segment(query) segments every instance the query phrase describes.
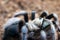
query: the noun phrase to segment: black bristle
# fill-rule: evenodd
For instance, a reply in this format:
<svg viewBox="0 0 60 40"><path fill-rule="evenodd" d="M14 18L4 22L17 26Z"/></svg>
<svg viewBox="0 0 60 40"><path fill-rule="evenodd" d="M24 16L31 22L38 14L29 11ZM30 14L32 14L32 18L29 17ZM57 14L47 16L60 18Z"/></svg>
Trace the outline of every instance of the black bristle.
<svg viewBox="0 0 60 40"><path fill-rule="evenodd" d="M22 26L26 23L22 20L20 20L20 22L18 24L19 32L21 32L21 30Z"/></svg>
<svg viewBox="0 0 60 40"><path fill-rule="evenodd" d="M32 12L31 16L31 20L34 20L35 18L35 12Z"/></svg>
<svg viewBox="0 0 60 40"><path fill-rule="evenodd" d="M20 27L24 25L26 23L22 20L20 20L19 25Z"/></svg>
<svg viewBox="0 0 60 40"><path fill-rule="evenodd" d="M28 22L28 14L26 13L25 12L24 17L25 22Z"/></svg>
<svg viewBox="0 0 60 40"><path fill-rule="evenodd" d="M47 14L48 13L44 12L39 16L43 18L47 16Z"/></svg>
<svg viewBox="0 0 60 40"><path fill-rule="evenodd" d="M51 14L47 16L46 19L50 19L53 18L53 14Z"/></svg>

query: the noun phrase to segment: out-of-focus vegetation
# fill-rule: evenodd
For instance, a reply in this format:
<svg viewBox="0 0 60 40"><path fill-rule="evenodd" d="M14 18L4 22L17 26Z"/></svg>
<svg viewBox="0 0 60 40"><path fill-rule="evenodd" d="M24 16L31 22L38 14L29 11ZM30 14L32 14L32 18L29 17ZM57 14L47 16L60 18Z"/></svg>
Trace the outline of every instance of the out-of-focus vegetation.
<svg viewBox="0 0 60 40"><path fill-rule="evenodd" d="M60 0L0 0L0 40L1 40L1 36L3 31L2 28L4 26L2 26L9 18L13 16L13 14L17 11L24 10L28 11L28 12L32 10L36 10L38 13L42 11L43 10L47 10L49 13L54 12L58 14L59 18L60 18ZM60 20L60 19L59 19L59 20Z"/></svg>

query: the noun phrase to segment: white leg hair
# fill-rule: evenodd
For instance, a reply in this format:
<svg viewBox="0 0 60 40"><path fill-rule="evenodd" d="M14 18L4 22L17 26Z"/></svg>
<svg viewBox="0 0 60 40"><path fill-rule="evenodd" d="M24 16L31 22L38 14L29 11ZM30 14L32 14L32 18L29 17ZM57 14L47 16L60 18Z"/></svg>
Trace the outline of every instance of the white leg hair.
<svg viewBox="0 0 60 40"><path fill-rule="evenodd" d="M40 32L41 40L47 40L45 31L41 30Z"/></svg>
<svg viewBox="0 0 60 40"><path fill-rule="evenodd" d="M52 40L56 40L57 39L56 34L56 30L53 24L51 24L51 32Z"/></svg>
<svg viewBox="0 0 60 40"><path fill-rule="evenodd" d="M21 38L22 36L22 40L27 40L27 36L28 30L26 26L27 25L23 26L21 30L22 33Z"/></svg>

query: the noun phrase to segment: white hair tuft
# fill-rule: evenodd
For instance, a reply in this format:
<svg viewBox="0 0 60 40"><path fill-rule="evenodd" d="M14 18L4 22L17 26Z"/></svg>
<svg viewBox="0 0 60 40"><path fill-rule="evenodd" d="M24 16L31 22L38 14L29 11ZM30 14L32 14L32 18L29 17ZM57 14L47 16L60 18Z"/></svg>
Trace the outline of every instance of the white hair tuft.
<svg viewBox="0 0 60 40"><path fill-rule="evenodd" d="M56 13L53 13L53 15L57 20L58 16Z"/></svg>
<svg viewBox="0 0 60 40"><path fill-rule="evenodd" d="M20 12L16 12L13 17L17 15L28 13L25 11L18 11Z"/></svg>

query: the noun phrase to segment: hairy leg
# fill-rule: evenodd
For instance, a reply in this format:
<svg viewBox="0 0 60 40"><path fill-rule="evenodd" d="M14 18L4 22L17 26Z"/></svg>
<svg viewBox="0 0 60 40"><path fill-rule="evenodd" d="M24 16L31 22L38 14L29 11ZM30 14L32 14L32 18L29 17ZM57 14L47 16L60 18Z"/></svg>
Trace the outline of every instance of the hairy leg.
<svg viewBox="0 0 60 40"><path fill-rule="evenodd" d="M53 27L55 26L51 27L51 32L52 40L56 40L59 39L55 36L57 35L55 27Z"/></svg>
<svg viewBox="0 0 60 40"><path fill-rule="evenodd" d="M47 40L45 31L41 30L40 32L41 40Z"/></svg>
<svg viewBox="0 0 60 40"><path fill-rule="evenodd" d="M21 34L22 40L27 40L27 36L28 30L26 26L23 26L21 32Z"/></svg>

